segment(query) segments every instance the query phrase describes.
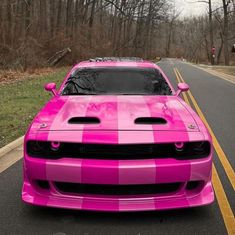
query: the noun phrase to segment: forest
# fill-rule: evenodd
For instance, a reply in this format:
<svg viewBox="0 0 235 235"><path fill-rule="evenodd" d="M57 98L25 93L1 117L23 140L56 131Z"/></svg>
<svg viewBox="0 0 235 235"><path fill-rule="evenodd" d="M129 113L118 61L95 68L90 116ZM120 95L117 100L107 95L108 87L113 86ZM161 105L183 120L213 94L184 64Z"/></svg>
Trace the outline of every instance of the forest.
<svg viewBox="0 0 235 235"><path fill-rule="evenodd" d="M81 60L93 57L110 56L134 56L152 60L158 57L172 57L183 58L198 63L202 62L206 63L230 65L235 63L235 58L232 49L235 42L235 0L221 0L220 4L215 6L212 0L201 0L206 10L204 15L182 17L180 10L176 8L174 1L160 0L0 0L0 69L24 69L48 66L73 64ZM212 54L213 47L215 48Z"/></svg>

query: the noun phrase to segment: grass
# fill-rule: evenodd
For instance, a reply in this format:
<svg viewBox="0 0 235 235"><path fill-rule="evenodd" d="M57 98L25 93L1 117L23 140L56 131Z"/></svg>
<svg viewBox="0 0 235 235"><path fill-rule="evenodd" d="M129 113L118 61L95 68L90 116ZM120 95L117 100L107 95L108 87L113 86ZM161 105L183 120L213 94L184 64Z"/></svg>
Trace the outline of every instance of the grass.
<svg viewBox="0 0 235 235"><path fill-rule="evenodd" d="M214 68L212 68L213 70L224 73L230 75L235 76L235 66L217 66Z"/></svg>
<svg viewBox="0 0 235 235"><path fill-rule="evenodd" d="M64 68L48 75L34 76L23 80L8 84L0 85L0 148L19 137L25 134L27 128L36 114L49 99L52 95L44 91L43 87L45 83L51 82L55 82L57 85L59 87L67 71L68 70Z"/></svg>

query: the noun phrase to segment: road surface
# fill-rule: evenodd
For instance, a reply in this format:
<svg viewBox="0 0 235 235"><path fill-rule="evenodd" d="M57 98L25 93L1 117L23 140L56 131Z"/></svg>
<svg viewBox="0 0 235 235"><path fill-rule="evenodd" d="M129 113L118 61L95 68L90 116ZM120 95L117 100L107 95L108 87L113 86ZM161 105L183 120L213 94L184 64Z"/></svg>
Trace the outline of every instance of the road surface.
<svg viewBox="0 0 235 235"><path fill-rule="evenodd" d="M215 147L218 153L214 153L214 163L215 167L213 177L213 182L216 193L216 200L211 206L196 208L154 212L126 213L107 213L75 211L61 209L43 208L28 206L22 203L21 198L22 172L22 160L20 160L4 171L0 175L0 234L54 234L58 235L79 234L134 234L138 235L149 234L225 234L235 234L234 222L235 204L234 180L235 156L235 85L227 81L207 73L189 64L173 59L163 59L159 64L175 86L182 79L190 85L191 95L186 97L196 111L200 110L204 117L208 122L217 141ZM196 107L192 100L194 97L196 101Z"/></svg>

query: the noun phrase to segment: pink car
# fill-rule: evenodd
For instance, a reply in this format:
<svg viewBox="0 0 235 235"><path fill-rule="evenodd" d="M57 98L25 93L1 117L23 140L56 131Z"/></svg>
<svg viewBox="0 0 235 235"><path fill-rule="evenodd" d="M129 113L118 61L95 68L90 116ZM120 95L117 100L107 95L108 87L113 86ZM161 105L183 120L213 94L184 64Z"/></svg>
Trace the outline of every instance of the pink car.
<svg viewBox="0 0 235 235"><path fill-rule="evenodd" d="M82 62L74 66L64 80L60 88L57 91L54 83L45 84L45 90L53 92L53 97L42 109L34 119L25 136L24 149L24 180L22 194L23 201L30 204L42 206L101 211L128 211L159 210L200 206L212 203L214 199L214 194L211 182L212 164L212 142L210 134L203 123L194 111L179 97L180 93L189 89L188 85L183 83L178 84L178 91L175 92L165 74L156 64L139 59L101 58Z"/></svg>

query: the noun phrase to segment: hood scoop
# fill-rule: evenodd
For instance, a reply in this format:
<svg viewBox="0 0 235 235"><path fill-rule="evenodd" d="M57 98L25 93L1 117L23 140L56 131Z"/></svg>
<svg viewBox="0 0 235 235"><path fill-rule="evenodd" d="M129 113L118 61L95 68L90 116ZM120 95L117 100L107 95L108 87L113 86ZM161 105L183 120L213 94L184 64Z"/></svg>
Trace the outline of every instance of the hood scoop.
<svg viewBox="0 0 235 235"><path fill-rule="evenodd" d="M144 97L140 96L105 96L85 96L85 95L78 98L74 96L61 96L57 97L46 105L37 116L31 128L34 131L77 131L82 136L84 131L85 135L89 131L97 131L93 134L92 132L89 136L93 136L94 141L108 141L112 141L117 139L124 142L131 139L123 137L126 132L120 133L123 131L132 131L135 137L135 131L157 132L162 131L172 132L170 131L189 132L200 132L200 128L201 122L194 118L194 114L191 109L187 108L181 103L177 97L173 96L148 96ZM57 138L52 141L55 141L60 138L60 134ZM56 101L58 101L58 105L54 105ZM41 127L42 123L46 125ZM53 112L49 111L53 108ZM139 139L143 139L140 135ZM154 135L150 134L151 138ZM102 138L107 135L108 137Z"/></svg>
<svg viewBox="0 0 235 235"><path fill-rule="evenodd" d="M68 123L71 124L98 124L100 123L100 119L95 117L73 117L69 119Z"/></svg>
<svg viewBox="0 0 235 235"><path fill-rule="evenodd" d="M164 118L156 117L140 117L135 119L135 124L153 125L159 125L166 124L167 122Z"/></svg>

